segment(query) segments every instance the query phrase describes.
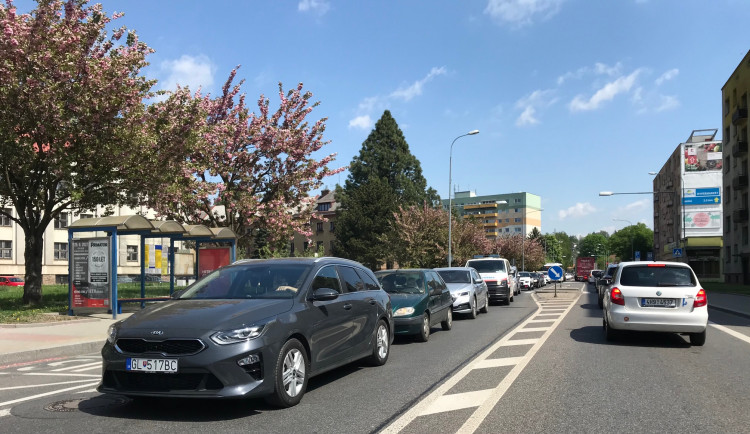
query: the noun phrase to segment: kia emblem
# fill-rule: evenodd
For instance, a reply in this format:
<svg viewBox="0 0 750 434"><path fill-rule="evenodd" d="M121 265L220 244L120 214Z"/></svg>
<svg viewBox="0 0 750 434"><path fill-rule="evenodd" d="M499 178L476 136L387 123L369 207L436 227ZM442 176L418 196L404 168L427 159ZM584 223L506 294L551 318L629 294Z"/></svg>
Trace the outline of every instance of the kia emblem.
<svg viewBox="0 0 750 434"><path fill-rule="evenodd" d="M661 296L662 294L662 292L661 291L657 291L656 294L657 296Z"/></svg>
<svg viewBox="0 0 750 434"><path fill-rule="evenodd" d="M160 336L164 334L164 332L160 330L155 330L150 332L152 333L150 334L154 335L158 335Z"/></svg>

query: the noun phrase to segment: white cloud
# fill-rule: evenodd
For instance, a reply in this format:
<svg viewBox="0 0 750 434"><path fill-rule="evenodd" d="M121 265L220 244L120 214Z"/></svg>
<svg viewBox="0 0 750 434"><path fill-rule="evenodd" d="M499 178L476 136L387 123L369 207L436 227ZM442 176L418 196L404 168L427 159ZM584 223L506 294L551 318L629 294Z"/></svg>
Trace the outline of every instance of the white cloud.
<svg viewBox="0 0 750 434"><path fill-rule="evenodd" d="M654 109L656 112L660 112L674 109L680 106L680 102L676 96L660 95L661 104Z"/></svg>
<svg viewBox="0 0 750 434"><path fill-rule="evenodd" d="M675 68L665 72L659 77L655 80L655 85L659 86L665 82L670 80L674 78L679 74L679 70Z"/></svg>
<svg viewBox="0 0 750 434"><path fill-rule="evenodd" d="M403 101L408 101L415 97L422 94L424 85L435 77L440 75L444 75L448 72L445 67L433 67L429 73L422 79L415 82L411 85L405 88L400 88L391 93L390 97L405 100Z"/></svg>
<svg viewBox="0 0 750 434"><path fill-rule="evenodd" d="M171 91L175 90L178 84L182 87L188 87L194 91L201 87L205 90L210 88L214 83L214 79L216 67L207 56L203 55L196 56L184 55L179 58L180 59L163 61L160 65L160 76L165 76L167 77L159 81L161 90L167 90Z"/></svg>
<svg viewBox="0 0 750 434"><path fill-rule="evenodd" d="M645 209L651 204L651 200L649 199L644 199L633 202L632 202L624 206L623 210L626 211L639 211Z"/></svg>
<svg viewBox="0 0 750 434"><path fill-rule="evenodd" d="M370 116L368 115L359 116L354 118L355 119L350 120L348 125L350 129L354 128L366 130L371 128L374 124Z"/></svg>
<svg viewBox="0 0 750 434"><path fill-rule="evenodd" d="M558 215L561 220L570 217L582 217L597 211L588 201L584 203L578 203L572 206L565 210L558 211Z"/></svg>
<svg viewBox="0 0 750 434"><path fill-rule="evenodd" d="M582 67L575 71L568 72L557 78L557 84L561 85L566 81L572 79L580 79L588 75L598 75L617 76L621 75L622 64L619 62L612 66L598 62L592 67Z"/></svg>
<svg viewBox="0 0 750 434"><path fill-rule="evenodd" d="M496 22L510 24L515 27L519 27L532 24L536 18L547 19L555 15L560 9L563 0L489 0L485 9L484 13L491 16Z"/></svg>
<svg viewBox="0 0 750 434"><path fill-rule="evenodd" d="M581 95L576 96L569 105L570 111L586 111L598 109L601 104L605 102L610 101L619 94L629 92L641 72L640 68L629 75L620 77L613 81L606 84L592 95L588 100Z"/></svg>
<svg viewBox="0 0 750 434"><path fill-rule="evenodd" d="M552 105L557 101L554 90L546 90L536 90L530 94L520 99L516 103L516 108L522 110L522 112L516 120L516 126L526 126L538 124L541 121L536 117L537 109L550 107Z"/></svg>
<svg viewBox="0 0 750 434"><path fill-rule="evenodd" d="M330 8L330 3L326 1L320 0L301 0L298 4L298 11L303 12L309 12L314 13L321 16L328 12Z"/></svg>

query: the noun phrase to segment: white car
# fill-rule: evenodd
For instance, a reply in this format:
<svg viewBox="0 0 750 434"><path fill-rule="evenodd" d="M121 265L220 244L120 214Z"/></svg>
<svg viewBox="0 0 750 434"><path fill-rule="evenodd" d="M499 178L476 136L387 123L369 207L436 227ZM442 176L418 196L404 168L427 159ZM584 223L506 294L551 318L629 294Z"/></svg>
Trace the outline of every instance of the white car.
<svg viewBox="0 0 750 434"><path fill-rule="evenodd" d="M518 284L521 289L532 289L533 282L532 279L530 272L529 272L521 271L523 272L519 272L519 275Z"/></svg>
<svg viewBox="0 0 750 434"><path fill-rule="evenodd" d="M452 311L456 314L466 314L472 319L477 318L477 312L488 313L489 303L489 295L487 286L479 274L475 269L468 267L447 267L434 269L444 280L451 294L453 300Z"/></svg>
<svg viewBox="0 0 750 434"><path fill-rule="evenodd" d="M688 333L692 345L701 346L705 343L708 317L706 293L689 264L675 262L639 262L621 262L616 271L611 284L607 286L603 299L603 326L607 340L612 340L618 333L626 331L642 331Z"/></svg>
<svg viewBox="0 0 750 434"><path fill-rule="evenodd" d="M485 256L468 260L465 266L475 268L487 285L491 301L501 301L507 304L514 301L514 296L518 291L516 277L516 271L511 267L510 263L507 259L494 256Z"/></svg>

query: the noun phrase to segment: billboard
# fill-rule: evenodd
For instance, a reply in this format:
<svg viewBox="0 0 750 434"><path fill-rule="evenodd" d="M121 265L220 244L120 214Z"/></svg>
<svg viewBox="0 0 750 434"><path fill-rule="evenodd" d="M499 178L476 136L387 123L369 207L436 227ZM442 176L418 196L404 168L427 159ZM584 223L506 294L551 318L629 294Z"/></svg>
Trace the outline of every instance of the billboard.
<svg viewBox="0 0 750 434"><path fill-rule="evenodd" d="M77 239L72 241L72 261L71 265L72 273L72 307L109 307L111 278L110 247L109 238L94 238L90 239Z"/></svg>
<svg viewBox="0 0 750 434"><path fill-rule="evenodd" d="M723 162L722 157L722 142L684 143L684 172L721 171Z"/></svg>
<svg viewBox="0 0 750 434"><path fill-rule="evenodd" d="M682 200L682 205L700 205L721 204L721 191L720 187L709 187L707 188L685 188Z"/></svg>
<svg viewBox="0 0 750 434"><path fill-rule="evenodd" d="M221 267L230 264L230 247L221 247L219 248L202 248L199 250L198 263L199 278L204 276Z"/></svg>
<svg viewBox="0 0 750 434"><path fill-rule="evenodd" d="M720 229L721 227L722 212L718 211L685 211L685 229Z"/></svg>

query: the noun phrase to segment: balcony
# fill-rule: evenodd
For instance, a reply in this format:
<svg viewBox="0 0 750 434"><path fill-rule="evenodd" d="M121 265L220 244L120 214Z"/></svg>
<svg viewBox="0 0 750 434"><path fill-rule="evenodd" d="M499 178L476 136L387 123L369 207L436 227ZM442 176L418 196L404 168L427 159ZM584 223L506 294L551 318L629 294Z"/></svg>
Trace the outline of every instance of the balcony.
<svg viewBox="0 0 750 434"><path fill-rule="evenodd" d="M494 227L498 227L498 223L496 221L494 222L485 222L483 223L483 227L488 228Z"/></svg>
<svg viewBox="0 0 750 434"><path fill-rule="evenodd" d="M747 108L742 108L738 107L733 113L732 118L732 122L735 126L736 125L745 120L747 120L748 115L748 111Z"/></svg>
<svg viewBox="0 0 750 434"><path fill-rule="evenodd" d="M741 139L732 146L732 156L734 157L738 157L743 155L747 153L748 149L748 141L745 139Z"/></svg>
<svg viewBox="0 0 750 434"><path fill-rule="evenodd" d="M747 208L741 208L733 211L733 215L732 216L735 221L746 221L748 218L748 212Z"/></svg>
<svg viewBox="0 0 750 434"><path fill-rule="evenodd" d="M481 204L465 205L464 208L465 210L474 209L487 209L492 208L497 209L498 205L499 204L493 203L489 203L485 204Z"/></svg>
<svg viewBox="0 0 750 434"><path fill-rule="evenodd" d="M740 189L748 187L748 175L746 174L740 174L732 179L732 188L735 189Z"/></svg>

